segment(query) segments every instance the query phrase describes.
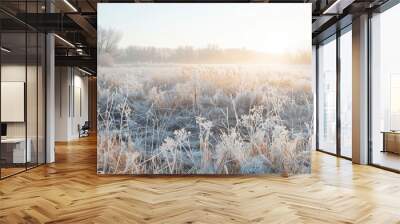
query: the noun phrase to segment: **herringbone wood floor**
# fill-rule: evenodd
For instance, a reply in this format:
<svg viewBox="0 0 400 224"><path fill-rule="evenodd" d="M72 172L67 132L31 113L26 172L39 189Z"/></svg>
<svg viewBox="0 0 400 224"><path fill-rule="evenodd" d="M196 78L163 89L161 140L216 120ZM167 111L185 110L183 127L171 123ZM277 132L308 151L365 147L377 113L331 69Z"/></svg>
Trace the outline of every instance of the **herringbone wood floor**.
<svg viewBox="0 0 400 224"><path fill-rule="evenodd" d="M57 144L57 162L51 165L43 166L19 175L0 181L0 223L179 223L374 223L400 223L400 175L366 166L353 165L348 161L320 153L313 153L313 170L311 175L304 175L287 178L275 176L239 177L158 177L96 176L96 152L95 137L66 144Z"/></svg>

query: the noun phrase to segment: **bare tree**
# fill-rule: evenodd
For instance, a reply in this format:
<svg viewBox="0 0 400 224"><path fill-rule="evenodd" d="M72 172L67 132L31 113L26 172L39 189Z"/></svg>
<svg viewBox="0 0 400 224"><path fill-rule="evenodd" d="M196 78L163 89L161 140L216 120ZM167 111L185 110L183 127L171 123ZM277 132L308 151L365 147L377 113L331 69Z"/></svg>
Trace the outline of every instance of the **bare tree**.
<svg viewBox="0 0 400 224"><path fill-rule="evenodd" d="M111 28L107 29L102 28L100 27L98 31L98 53L101 54L105 54L105 53L109 54L113 54L117 50L117 46L120 41L122 38L122 33L115 30Z"/></svg>

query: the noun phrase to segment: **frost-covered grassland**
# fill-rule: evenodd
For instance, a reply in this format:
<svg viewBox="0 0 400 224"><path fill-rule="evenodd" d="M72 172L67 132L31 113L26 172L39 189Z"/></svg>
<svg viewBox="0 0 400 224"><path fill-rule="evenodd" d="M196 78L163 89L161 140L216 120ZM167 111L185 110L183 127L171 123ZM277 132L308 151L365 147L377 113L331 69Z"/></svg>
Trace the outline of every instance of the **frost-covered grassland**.
<svg viewBox="0 0 400 224"><path fill-rule="evenodd" d="M312 96L310 66L292 65L269 66L265 65L220 65L139 64L133 65L106 67L98 67L98 172L108 174L256 174L275 173L289 175L310 172L310 154L312 131L313 101Z"/></svg>

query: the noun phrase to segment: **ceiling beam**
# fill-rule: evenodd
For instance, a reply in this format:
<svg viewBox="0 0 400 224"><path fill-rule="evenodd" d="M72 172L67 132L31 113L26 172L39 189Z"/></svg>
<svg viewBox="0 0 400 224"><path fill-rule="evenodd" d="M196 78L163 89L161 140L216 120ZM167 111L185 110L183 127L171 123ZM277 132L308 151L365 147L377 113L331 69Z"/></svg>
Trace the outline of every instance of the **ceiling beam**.
<svg viewBox="0 0 400 224"><path fill-rule="evenodd" d="M321 29L323 26L333 18L336 16L320 16L319 18L318 16L316 21L312 23L312 32L314 33Z"/></svg>
<svg viewBox="0 0 400 224"><path fill-rule="evenodd" d="M20 13L15 16L20 20L32 27L43 32L54 32L75 31L79 31L83 29L67 16L65 14L57 13Z"/></svg>
<svg viewBox="0 0 400 224"><path fill-rule="evenodd" d="M96 71L97 66L97 62L96 58L89 56L55 56L55 65L58 66L62 66L81 67L86 67L92 70L92 71Z"/></svg>
<svg viewBox="0 0 400 224"><path fill-rule="evenodd" d="M344 10L345 9L354 2L356 1L354 0L336 0L326 8L323 12L323 14L342 14Z"/></svg>
<svg viewBox="0 0 400 224"><path fill-rule="evenodd" d="M79 26L81 27L84 32L88 35L87 42L94 46L96 45L97 32L96 28L95 28L88 22L86 18L79 14L68 14L68 17L73 21Z"/></svg>

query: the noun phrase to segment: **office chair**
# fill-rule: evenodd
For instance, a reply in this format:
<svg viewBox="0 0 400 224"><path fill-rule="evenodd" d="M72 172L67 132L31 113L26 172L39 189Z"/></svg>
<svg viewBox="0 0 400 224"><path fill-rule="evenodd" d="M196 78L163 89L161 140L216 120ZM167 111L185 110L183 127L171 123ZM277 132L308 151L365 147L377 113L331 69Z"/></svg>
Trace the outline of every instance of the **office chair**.
<svg viewBox="0 0 400 224"><path fill-rule="evenodd" d="M89 121L85 121L85 122L81 128L79 124L78 126L79 132L79 138L83 137L87 137L89 135L89 131L90 127Z"/></svg>

